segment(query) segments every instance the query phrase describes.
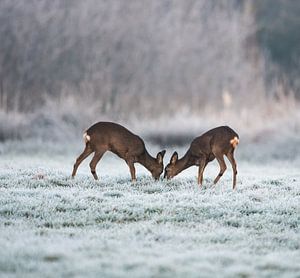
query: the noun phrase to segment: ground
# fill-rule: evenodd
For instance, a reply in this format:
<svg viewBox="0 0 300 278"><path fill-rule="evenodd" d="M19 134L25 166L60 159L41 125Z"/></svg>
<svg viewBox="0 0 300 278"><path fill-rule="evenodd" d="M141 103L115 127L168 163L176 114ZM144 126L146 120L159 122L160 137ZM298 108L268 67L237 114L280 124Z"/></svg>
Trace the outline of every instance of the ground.
<svg viewBox="0 0 300 278"><path fill-rule="evenodd" d="M212 182L218 171L218 165L214 162L210 164L205 172L203 189L196 184L197 168L191 168L169 182L165 181L154 182L147 171L140 166L137 169L138 182L131 185L129 170L124 162L112 155L106 155L97 167L101 181L95 182L89 172L88 159L81 166L75 180L70 179L72 165L80 150L79 146L75 151L58 147L55 151L49 150L20 152L16 145L1 145L0 171L0 277L258 277L300 277L300 173L295 162L271 160L267 163L258 163L245 159L246 155L237 156L239 172L237 190L233 192L230 167L217 185L213 187ZM172 154L170 149L166 155L165 164Z"/></svg>

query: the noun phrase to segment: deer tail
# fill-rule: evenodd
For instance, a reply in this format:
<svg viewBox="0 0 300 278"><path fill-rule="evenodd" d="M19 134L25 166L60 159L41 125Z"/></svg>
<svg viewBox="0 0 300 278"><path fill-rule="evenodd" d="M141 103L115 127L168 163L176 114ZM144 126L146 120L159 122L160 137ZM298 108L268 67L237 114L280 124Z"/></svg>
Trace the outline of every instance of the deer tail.
<svg viewBox="0 0 300 278"><path fill-rule="evenodd" d="M90 137L87 133L86 131L83 135L83 138L85 142L85 144L88 144L89 143L91 138Z"/></svg>
<svg viewBox="0 0 300 278"><path fill-rule="evenodd" d="M236 147L239 143L239 139L236 135L231 141L230 139L230 144L231 144L233 148L237 148Z"/></svg>

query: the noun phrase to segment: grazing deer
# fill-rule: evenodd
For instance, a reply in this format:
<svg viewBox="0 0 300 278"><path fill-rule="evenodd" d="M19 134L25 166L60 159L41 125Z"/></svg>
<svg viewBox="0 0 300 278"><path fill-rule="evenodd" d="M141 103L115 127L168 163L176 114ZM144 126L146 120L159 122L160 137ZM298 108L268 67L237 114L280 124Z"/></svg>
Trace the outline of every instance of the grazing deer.
<svg viewBox="0 0 300 278"><path fill-rule="evenodd" d="M80 156L77 159L73 169L72 176L73 178L75 175L80 163L92 153L95 153L93 158L90 163L91 172L96 181L98 177L96 173L96 166L106 151L110 151L117 155L121 158L124 159L129 167L132 181L136 181L136 177L134 163L137 162L141 164L150 171L154 179L158 180L163 170L163 158L166 151L164 150L158 153L156 158L152 157L147 151L143 140L139 137L128 130L124 127L118 124L110 122L98 122L89 128L83 135L86 145L84 150Z"/></svg>
<svg viewBox="0 0 300 278"><path fill-rule="evenodd" d="M227 168L223 156L226 155L232 166L233 172L233 189L235 189L236 185L237 166L234 157L234 151L239 142L239 137L237 133L227 126L222 126L213 129L194 139L185 155L180 159L178 159L178 153L174 152L169 163L166 167L164 177L168 179L172 178L187 168L194 165L199 166L198 177L198 184L202 186L203 178L203 173L207 164L216 158L220 166L220 172L213 182L216 184Z"/></svg>

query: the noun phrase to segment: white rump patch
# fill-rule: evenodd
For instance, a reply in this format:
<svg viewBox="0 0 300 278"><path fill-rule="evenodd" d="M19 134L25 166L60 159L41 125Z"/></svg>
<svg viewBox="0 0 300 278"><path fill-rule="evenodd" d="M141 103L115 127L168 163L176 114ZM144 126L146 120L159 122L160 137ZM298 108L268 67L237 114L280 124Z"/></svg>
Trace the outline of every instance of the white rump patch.
<svg viewBox="0 0 300 278"><path fill-rule="evenodd" d="M239 143L239 139L235 136L231 141L230 139L230 144L234 147L232 148L236 148L236 147Z"/></svg>
<svg viewBox="0 0 300 278"><path fill-rule="evenodd" d="M88 143L90 141L90 137L87 133L86 131L83 135L83 136L85 143Z"/></svg>

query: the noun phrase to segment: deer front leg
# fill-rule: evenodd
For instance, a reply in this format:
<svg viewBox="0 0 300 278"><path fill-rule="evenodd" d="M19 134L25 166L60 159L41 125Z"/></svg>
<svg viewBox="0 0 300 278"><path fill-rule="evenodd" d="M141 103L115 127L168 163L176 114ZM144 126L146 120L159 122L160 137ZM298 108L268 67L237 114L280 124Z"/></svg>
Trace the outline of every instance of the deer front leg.
<svg viewBox="0 0 300 278"><path fill-rule="evenodd" d="M95 180L98 180L98 177L96 172L96 168L97 164L102 157L104 153L105 152L96 152L91 162L90 161L90 166L91 172Z"/></svg>
<svg viewBox="0 0 300 278"><path fill-rule="evenodd" d="M134 165L134 162L130 161L126 161L128 165L130 170L131 178L132 182L136 182L136 173Z"/></svg>
<svg viewBox="0 0 300 278"><path fill-rule="evenodd" d="M207 163L203 158L200 162L198 172L198 185L202 186L203 180L203 176L204 170L207 164Z"/></svg>
<svg viewBox="0 0 300 278"><path fill-rule="evenodd" d="M233 189L235 189L236 185L237 168L236 162L237 161L235 161L233 152L230 152L226 155L232 166L233 172Z"/></svg>
<svg viewBox="0 0 300 278"><path fill-rule="evenodd" d="M215 184L217 183L227 168L224 160L223 154L221 155L215 155L220 166L220 171L217 177L215 178L214 183Z"/></svg>

